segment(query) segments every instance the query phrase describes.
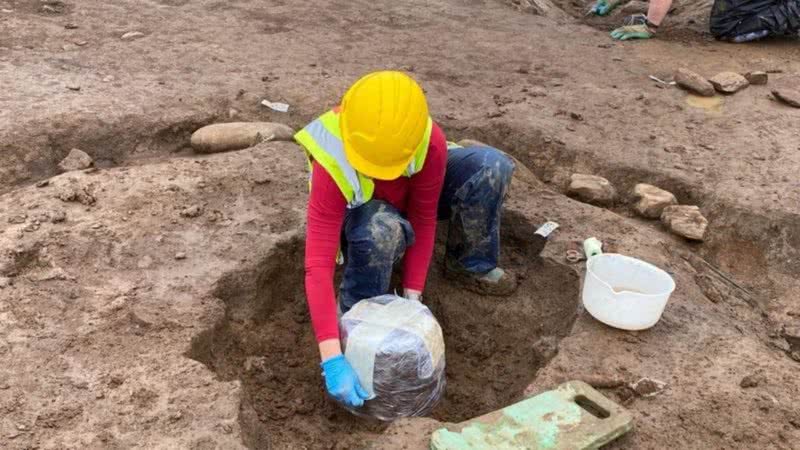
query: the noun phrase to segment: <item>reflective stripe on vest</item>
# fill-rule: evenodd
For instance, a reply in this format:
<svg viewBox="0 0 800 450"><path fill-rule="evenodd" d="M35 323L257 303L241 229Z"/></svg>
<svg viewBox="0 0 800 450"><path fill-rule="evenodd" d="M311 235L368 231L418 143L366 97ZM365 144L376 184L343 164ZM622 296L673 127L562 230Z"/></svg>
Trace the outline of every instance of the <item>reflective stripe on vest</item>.
<svg viewBox="0 0 800 450"><path fill-rule="evenodd" d="M346 158L340 132L338 112L329 111L302 129L294 136L296 141L305 148L308 158L309 170L312 170L312 161L317 161L328 173L337 185L347 201L349 208L354 208L368 202L372 197L374 190L374 181L356 171ZM426 158L432 130L432 122L429 117L424 136L403 176L411 176L417 173L422 169Z"/></svg>

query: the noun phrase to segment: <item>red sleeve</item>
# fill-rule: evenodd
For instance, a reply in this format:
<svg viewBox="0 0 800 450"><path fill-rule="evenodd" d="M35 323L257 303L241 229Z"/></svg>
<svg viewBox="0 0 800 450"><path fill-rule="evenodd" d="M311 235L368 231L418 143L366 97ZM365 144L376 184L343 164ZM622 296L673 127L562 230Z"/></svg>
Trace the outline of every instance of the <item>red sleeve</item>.
<svg viewBox="0 0 800 450"><path fill-rule="evenodd" d="M447 145L444 132L434 123L428 151L424 165L422 170L411 178L409 185L408 202L406 208L408 219L412 226L416 237L414 245L407 249L404 264L403 287L412 290L423 291L433 251L436 229L438 202L444 180L447 158Z"/></svg>
<svg viewBox="0 0 800 450"><path fill-rule="evenodd" d="M313 165L311 188L308 202L305 259L305 287L308 306L317 342L339 337L337 314L335 301L334 282L335 262L340 244L341 230L346 211L346 199L328 173L316 161Z"/></svg>

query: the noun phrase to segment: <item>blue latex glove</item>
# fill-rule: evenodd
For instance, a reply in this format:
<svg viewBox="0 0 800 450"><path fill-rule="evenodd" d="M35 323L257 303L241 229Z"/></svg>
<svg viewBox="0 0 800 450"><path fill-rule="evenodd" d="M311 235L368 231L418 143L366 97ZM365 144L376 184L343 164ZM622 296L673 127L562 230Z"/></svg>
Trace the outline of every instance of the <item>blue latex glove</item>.
<svg viewBox="0 0 800 450"><path fill-rule="evenodd" d="M590 10L589 9L589 14L592 14L600 16L604 16L609 14L612 10L616 8L619 3L618 1L614 0L611 3L607 0L597 0L592 6Z"/></svg>
<svg viewBox="0 0 800 450"><path fill-rule="evenodd" d="M338 355L322 362L321 365L326 386L328 393L338 401L349 407L361 407L365 400L369 399L369 395L361 386L357 375L349 363L343 355Z"/></svg>

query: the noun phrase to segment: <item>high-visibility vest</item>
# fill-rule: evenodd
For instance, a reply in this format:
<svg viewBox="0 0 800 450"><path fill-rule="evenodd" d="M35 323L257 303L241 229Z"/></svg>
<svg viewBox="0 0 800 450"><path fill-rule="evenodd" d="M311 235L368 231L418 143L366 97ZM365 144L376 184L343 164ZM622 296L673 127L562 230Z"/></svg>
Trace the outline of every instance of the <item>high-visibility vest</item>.
<svg viewBox="0 0 800 450"><path fill-rule="evenodd" d="M347 200L348 208L355 208L367 202L372 198L374 191L374 183L372 179L356 171L348 161L345 154L340 128L340 118L337 108L322 115L295 134L294 138L305 149L308 159L309 171L313 170L312 162L315 161L327 171ZM428 118L426 129L422 140L416 150L414 156L403 175L409 177L422 170L427 155L432 129L432 120Z"/></svg>

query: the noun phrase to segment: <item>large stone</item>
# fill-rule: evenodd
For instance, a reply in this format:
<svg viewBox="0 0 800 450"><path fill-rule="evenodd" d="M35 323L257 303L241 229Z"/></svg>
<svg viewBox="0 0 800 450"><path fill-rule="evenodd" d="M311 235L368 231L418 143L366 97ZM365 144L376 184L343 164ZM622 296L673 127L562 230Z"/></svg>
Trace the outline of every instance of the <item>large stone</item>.
<svg viewBox="0 0 800 450"><path fill-rule="evenodd" d="M708 220L703 216L697 206L677 205L665 207L661 216L661 222L665 225L674 233L691 240L703 241L704 239L708 224Z"/></svg>
<svg viewBox="0 0 800 450"><path fill-rule="evenodd" d="M680 68L675 73L674 78L677 84L681 87L701 96L711 97L715 95L715 90L713 85L703 77L685 68Z"/></svg>
<svg viewBox="0 0 800 450"><path fill-rule="evenodd" d="M660 217L663 211L667 206L676 205L677 201L676 197L670 192L648 184L637 184L634 189L634 195L638 200L635 209L641 216L648 218L656 219Z"/></svg>
<svg viewBox="0 0 800 450"><path fill-rule="evenodd" d="M725 94L733 94L749 86L748 80L743 76L734 72L722 72L709 79L709 81L714 87L718 91Z"/></svg>
<svg viewBox="0 0 800 450"><path fill-rule="evenodd" d="M227 151L244 149L265 141L291 141L295 132L291 127L283 124L267 122L234 122L230 123L212 124L199 129L192 134L191 145L194 150L199 153L215 153Z"/></svg>
<svg viewBox="0 0 800 450"><path fill-rule="evenodd" d="M772 94L779 100L795 108L800 108L800 77L781 78L774 86L772 89Z"/></svg>
<svg viewBox="0 0 800 450"><path fill-rule="evenodd" d="M93 162L92 158L86 153L79 149L73 148L66 157L58 165L59 172L64 172L87 169L92 166Z"/></svg>
<svg viewBox="0 0 800 450"><path fill-rule="evenodd" d="M578 174L573 174L570 179L570 184L568 190L569 194L585 202L600 205L609 205L614 203L617 195L616 190L608 180L602 177L592 175Z"/></svg>
<svg viewBox="0 0 800 450"><path fill-rule="evenodd" d="M755 71L753 72L748 72L745 77L751 85L767 85L769 77L767 73L762 71Z"/></svg>

